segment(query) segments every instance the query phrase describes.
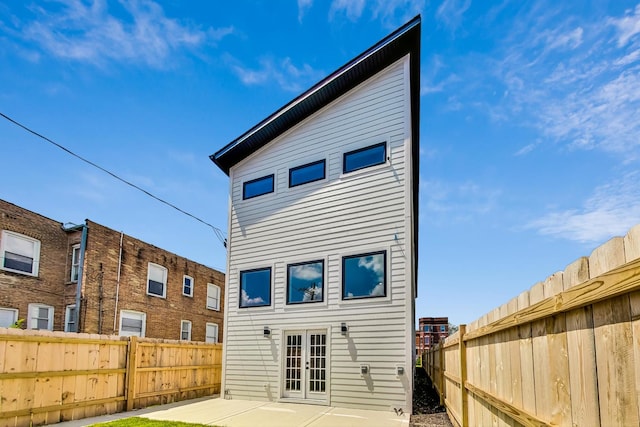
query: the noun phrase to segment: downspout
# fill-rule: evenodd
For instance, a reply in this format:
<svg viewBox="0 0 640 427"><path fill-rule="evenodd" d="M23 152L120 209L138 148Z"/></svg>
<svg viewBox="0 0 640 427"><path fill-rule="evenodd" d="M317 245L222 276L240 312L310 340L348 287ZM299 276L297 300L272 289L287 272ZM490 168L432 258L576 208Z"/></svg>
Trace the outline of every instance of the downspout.
<svg viewBox="0 0 640 427"><path fill-rule="evenodd" d="M113 324L113 334L116 334L117 318L118 307L120 282L121 272L122 259L123 239L123 232L121 232L119 248L119 254L117 274L116 292L115 299L114 317Z"/></svg>

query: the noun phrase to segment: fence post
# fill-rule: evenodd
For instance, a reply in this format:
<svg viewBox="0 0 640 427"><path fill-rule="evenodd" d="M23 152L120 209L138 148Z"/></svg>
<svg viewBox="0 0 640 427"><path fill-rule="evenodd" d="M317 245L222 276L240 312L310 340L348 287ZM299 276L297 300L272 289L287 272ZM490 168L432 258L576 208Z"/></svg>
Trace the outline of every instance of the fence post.
<svg viewBox="0 0 640 427"><path fill-rule="evenodd" d="M135 396L135 387L136 365L137 364L136 357L138 345L136 336L131 336L129 339L127 359L127 366L126 377L127 381L126 394L126 411L130 411L133 409Z"/></svg>
<svg viewBox="0 0 640 427"><path fill-rule="evenodd" d="M439 357L440 373L439 378L440 376L440 390L439 388L440 394L440 405L445 405L445 393L444 372L445 374L444 349L441 341L439 344Z"/></svg>
<svg viewBox="0 0 640 427"><path fill-rule="evenodd" d="M466 324L461 324L459 327L459 349L460 371L461 402L461 417L462 427L469 427L468 414L468 396L466 387L467 373L466 348L466 344L464 340L464 336L466 333Z"/></svg>

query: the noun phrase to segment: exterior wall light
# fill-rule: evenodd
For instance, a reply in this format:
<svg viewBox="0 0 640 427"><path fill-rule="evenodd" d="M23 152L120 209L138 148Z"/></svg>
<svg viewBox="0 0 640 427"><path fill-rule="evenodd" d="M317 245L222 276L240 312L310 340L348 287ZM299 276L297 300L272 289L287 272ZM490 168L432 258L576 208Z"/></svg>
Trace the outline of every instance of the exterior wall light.
<svg viewBox="0 0 640 427"><path fill-rule="evenodd" d="M347 327L346 323L341 323L341 327L340 332L341 330L341 335L346 335L348 331L348 327Z"/></svg>
<svg viewBox="0 0 640 427"><path fill-rule="evenodd" d="M265 338L269 338L271 334L271 331L269 327L267 326L265 326L263 332Z"/></svg>

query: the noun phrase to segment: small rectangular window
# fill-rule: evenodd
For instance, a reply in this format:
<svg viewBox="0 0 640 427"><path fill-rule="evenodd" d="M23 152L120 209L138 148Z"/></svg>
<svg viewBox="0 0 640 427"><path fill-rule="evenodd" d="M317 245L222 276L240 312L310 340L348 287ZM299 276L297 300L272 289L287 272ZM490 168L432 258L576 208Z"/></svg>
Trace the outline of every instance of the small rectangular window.
<svg viewBox="0 0 640 427"><path fill-rule="evenodd" d="M289 187L292 187L324 179L325 175L326 164L325 159L318 161L289 169Z"/></svg>
<svg viewBox="0 0 640 427"><path fill-rule="evenodd" d="M265 194L274 192L274 174L259 178L249 181L243 183L243 200L259 196Z"/></svg>
<svg viewBox="0 0 640 427"><path fill-rule="evenodd" d="M193 285L194 281L192 277L185 275L183 277L183 295L191 297L193 297Z"/></svg>
<svg viewBox="0 0 640 427"><path fill-rule="evenodd" d="M386 152L386 143L384 142L378 144L352 151L343 154L343 173L346 173L373 166L385 163L387 155Z"/></svg>
<svg viewBox="0 0 640 427"><path fill-rule="evenodd" d="M242 271L240 273L240 293L241 295L239 307L242 308L246 307L267 306L271 305L271 267L267 268Z"/></svg>
<svg viewBox="0 0 640 427"><path fill-rule="evenodd" d="M74 245L72 249L71 276L70 279L73 283L78 281L79 268L80 258L80 245Z"/></svg>
<svg viewBox="0 0 640 427"><path fill-rule="evenodd" d="M166 298L167 270L165 267L152 263L148 263L147 294L164 298Z"/></svg>
<svg viewBox="0 0 640 427"><path fill-rule="evenodd" d="M29 316L27 322L27 328L32 329L53 330L54 307L48 305L40 304L29 304L28 307Z"/></svg>
<svg viewBox="0 0 640 427"><path fill-rule="evenodd" d="M377 252L350 256L343 257L342 265L343 299L382 297L386 296L386 251Z"/></svg>
<svg viewBox="0 0 640 427"><path fill-rule="evenodd" d="M127 310L121 310L120 315L120 325L119 336L134 336L143 337L145 336L146 322L146 314L142 312L139 312Z"/></svg>
<svg viewBox="0 0 640 427"><path fill-rule="evenodd" d="M190 341L191 339L191 332L192 322L188 320L182 320L181 323L181 335L180 339L183 340Z"/></svg>
<svg viewBox="0 0 640 427"><path fill-rule="evenodd" d="M206 323L206 333L205 342L210 343L218 343L218 325L214 323Z"/></svg>
<svg viewBox="0 0 640 427"><path fill-rule="evenodd" d="M76 306L75 304L66 306L65 317L65 327L64 332L77 332L76 323L77 325L76 313L76 309L75 311Z"/></svg>
<svg viewBox="0 0 640 427"><path fill-rule="evenodd" d="M220 309L220 287L216 285L209 283L207 286L207 303L206 307L207 309L219 311Z"/></svg>
<svg viewBox="0 0 640 427"><path fill-rule="evenodd" d="M291 304L311 302L323 302L324 264L324 260L301 263L287 265L287 281L288 285L287 294L287 304Z"/></svg>
<svg viewBox="0 0 640 427"><path fill-rule="evenodd" d="M40 248L40 241L23 235L5 230L3 230L0 236L0 268L10 271L33 276L38 276L38 271Z"/></svg>
<svg viewBox="0 0 640 427"><path fill-rule="evenodd" d="M18 319L18 309L6 308L2 307L4 308L0 308L0 327L4 327L7 328L12 326Z"/></svg>

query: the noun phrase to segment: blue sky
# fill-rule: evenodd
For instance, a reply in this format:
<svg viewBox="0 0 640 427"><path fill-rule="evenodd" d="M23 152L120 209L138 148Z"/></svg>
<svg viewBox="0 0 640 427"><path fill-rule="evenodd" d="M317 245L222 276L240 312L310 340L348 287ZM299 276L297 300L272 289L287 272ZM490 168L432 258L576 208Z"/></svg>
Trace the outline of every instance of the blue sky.
<svg viewBox="0 0 640 427"><path fill-rule="evenodd" d="M467 323L505 302L640 221L640 4L626 1L415 1L383 0L185 2L181 1L0 1L0 111L46 136L213 225L227 230L228 179L207 157L418 13L422 14L420 256L417 316L449 316L452 323ZM63 222L80 222L87 218L223 271L226 253L212 229L150 198L0 118L0 198Z"/></svg>

